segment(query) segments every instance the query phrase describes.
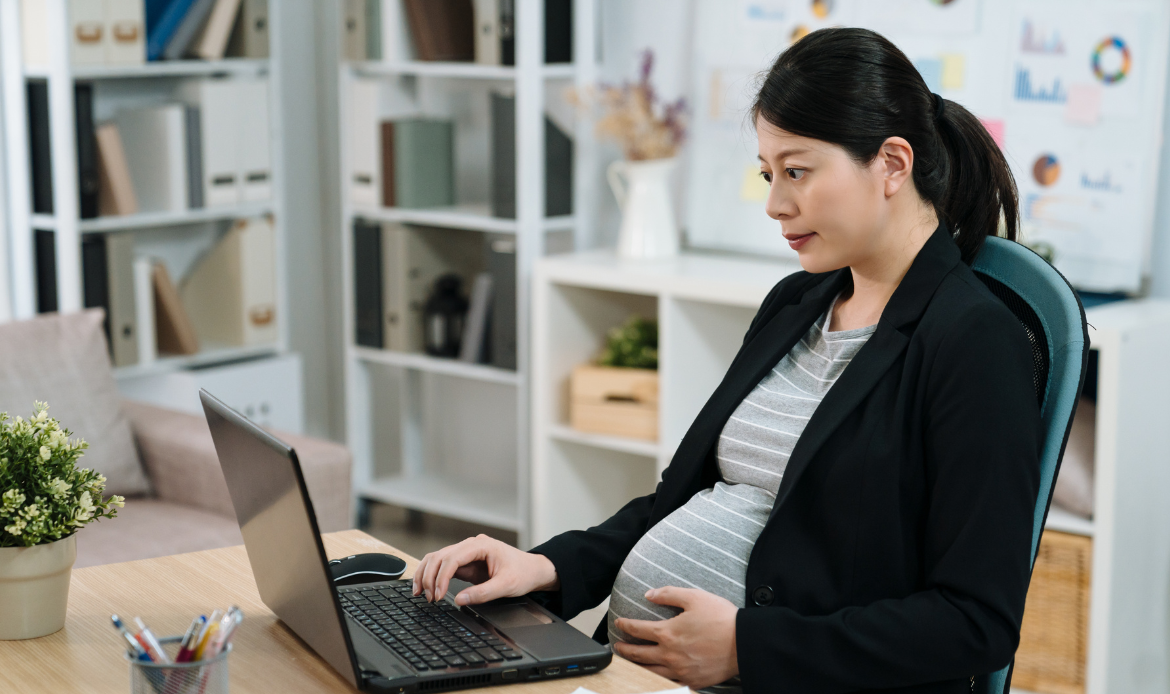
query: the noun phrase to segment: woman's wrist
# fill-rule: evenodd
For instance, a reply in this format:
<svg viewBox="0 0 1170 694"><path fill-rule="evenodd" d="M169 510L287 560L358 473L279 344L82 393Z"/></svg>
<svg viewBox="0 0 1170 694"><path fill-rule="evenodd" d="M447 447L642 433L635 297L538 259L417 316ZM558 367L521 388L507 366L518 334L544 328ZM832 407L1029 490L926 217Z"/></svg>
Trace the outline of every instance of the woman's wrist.
<svg viewBox="0 0 1170 694"><path fill-rule="evenodd" d="M535 591L557 591L560 587L559 577L555 566L548 557L541 554L530 553L536 570L535 574L538 578L538 584L531 590Z"/></svg>

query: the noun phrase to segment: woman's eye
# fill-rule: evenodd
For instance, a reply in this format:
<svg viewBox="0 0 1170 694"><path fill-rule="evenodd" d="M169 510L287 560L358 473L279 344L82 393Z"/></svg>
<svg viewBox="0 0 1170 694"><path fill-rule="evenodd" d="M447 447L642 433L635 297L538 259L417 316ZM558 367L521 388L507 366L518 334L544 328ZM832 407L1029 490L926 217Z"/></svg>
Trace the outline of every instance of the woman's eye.
<svg viewBox="0 0 1170 694"><path fill-rule="evenodd" d="M805 175L805 171L801 169L788 168L784 170L791 180L800 180Z"/></svg>
<svg viewBox="0 0 1170 694"><path fill-rule="evenodd" d="M772 181L772 176L770 172L761 171L760 176L770 185Z"/></svg>

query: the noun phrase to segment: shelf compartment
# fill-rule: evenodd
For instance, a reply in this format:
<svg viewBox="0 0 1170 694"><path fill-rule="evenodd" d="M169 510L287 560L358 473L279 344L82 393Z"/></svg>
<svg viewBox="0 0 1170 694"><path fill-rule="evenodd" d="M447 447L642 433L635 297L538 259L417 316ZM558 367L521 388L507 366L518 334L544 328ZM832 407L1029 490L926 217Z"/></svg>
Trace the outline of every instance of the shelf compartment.
<svg viewBox="0 0 1170 694"><path fill-rule="evenodd" d="M81 233L103 233L145 228L175 226L212 221L218 221L259 216L274 211L270 202L238 206L200 208L173 212L148 212L116 216L108 216L81 220L78 226Z"/></svg>
<svg viewBox="0 0 1170 694"><path fill-rule="evenodd" d="M149 363L126 366L114 369L115 379L132 378L173 372L181 369L203 367L276 355L280 352L280 347L275 344L253 346L213 348L201 351L193 355L173 356L163 356Z"/></svg>
<svg viewBox="0 0 1170 694"><path fill-rule="evenodd" d="M415 61L384 62L380 61L362 61L349 63L348 67L357 75L371 77L394 76L422 76L448 78L506 81L514 80L518 74L515 66L489 65L467 62ZM550 64L542 66L542 75L549 79L569 79L576 75L575 65L568 63L562 64Z"/></svg>
<svg viewBox="0 0 1170 694"><path fill-rule="evenodd" d="M520 382L520 377L517 372L481 364L474 364L452 359L435 357L425 354L402 352L365 347L352 346L353 355L358 359L365 362L386 365L503 385L518 386Z"/></svg>
<svg viewBox="0 0 1170 694"><path fill-rule="evenodd" d="M192 60L148 62L142 64L124 65L85 65L73 66L69 72L75 80L132 79L139 78L182 77L228 75L254 75L266 73L269 68L269 59L241 59L237 58L212 61ZM25 69L25 76L31 78L45 78L53 76L47 67L36 66Z"/></svg>
<svg viewBox="0 0 1170 694"><path fill-rule="evenodd" d="M657 442L637 439L578 431L568 426L557 424L549 426L549 435L556 440L589 446L656 459L660 453L661 447Z"/></svg>
<svg viewBox="0 0 1170 694"><path fill-rule="evenodd" d="M489 204L461 204L453 206L439 208L353 207L354 216L377 222L390 222L497 233L508 233L515 234L517 230L517 220L491 216ZM573 230L577 219L571 215L545 218L542 222L542 228L546 231Z"/></svg>
<svg viewBox="0 0 1170 694"><path fill-rule="evenodd" d="M420 511L508 530L517 531L521 529L517 500L514 496L501 495L498 491L486 489L480 484L430 475L414 476L401 475L380 478L356 488L356 494L362 498L396 505Z"/></svg>

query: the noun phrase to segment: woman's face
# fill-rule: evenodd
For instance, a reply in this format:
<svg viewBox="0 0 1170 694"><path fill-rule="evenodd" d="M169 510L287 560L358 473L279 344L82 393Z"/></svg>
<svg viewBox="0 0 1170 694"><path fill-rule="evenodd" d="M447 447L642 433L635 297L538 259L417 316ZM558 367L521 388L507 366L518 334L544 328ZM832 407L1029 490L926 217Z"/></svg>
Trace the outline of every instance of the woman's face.
<svg viewBox="0 0 1170 694"><path fill-rule="evenodd" d="M871 165L859 166L840 146L786 132L760 118L757 122L761 173L771 186L766 205L767 214L781 223L783 235L799 256L802 267L809 272L818 273L856 265L877 253L889 211L887 202L888 182L886 158L879 155Z"/></svg>

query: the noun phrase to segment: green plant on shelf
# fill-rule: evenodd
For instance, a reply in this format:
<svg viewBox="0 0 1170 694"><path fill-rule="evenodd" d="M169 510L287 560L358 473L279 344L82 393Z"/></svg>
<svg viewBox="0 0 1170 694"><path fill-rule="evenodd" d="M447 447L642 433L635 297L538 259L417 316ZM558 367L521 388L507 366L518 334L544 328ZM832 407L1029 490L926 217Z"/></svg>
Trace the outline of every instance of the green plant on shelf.
<svg viewBox="0 0 1170 694"><path fill-rule="evenodd" d="M649 369L656 370L658 365L658 325L656 321L635 316L627 320L624 325L611 329L607 336L606 345L598 359L598 364L602 366Z"/></svg>

